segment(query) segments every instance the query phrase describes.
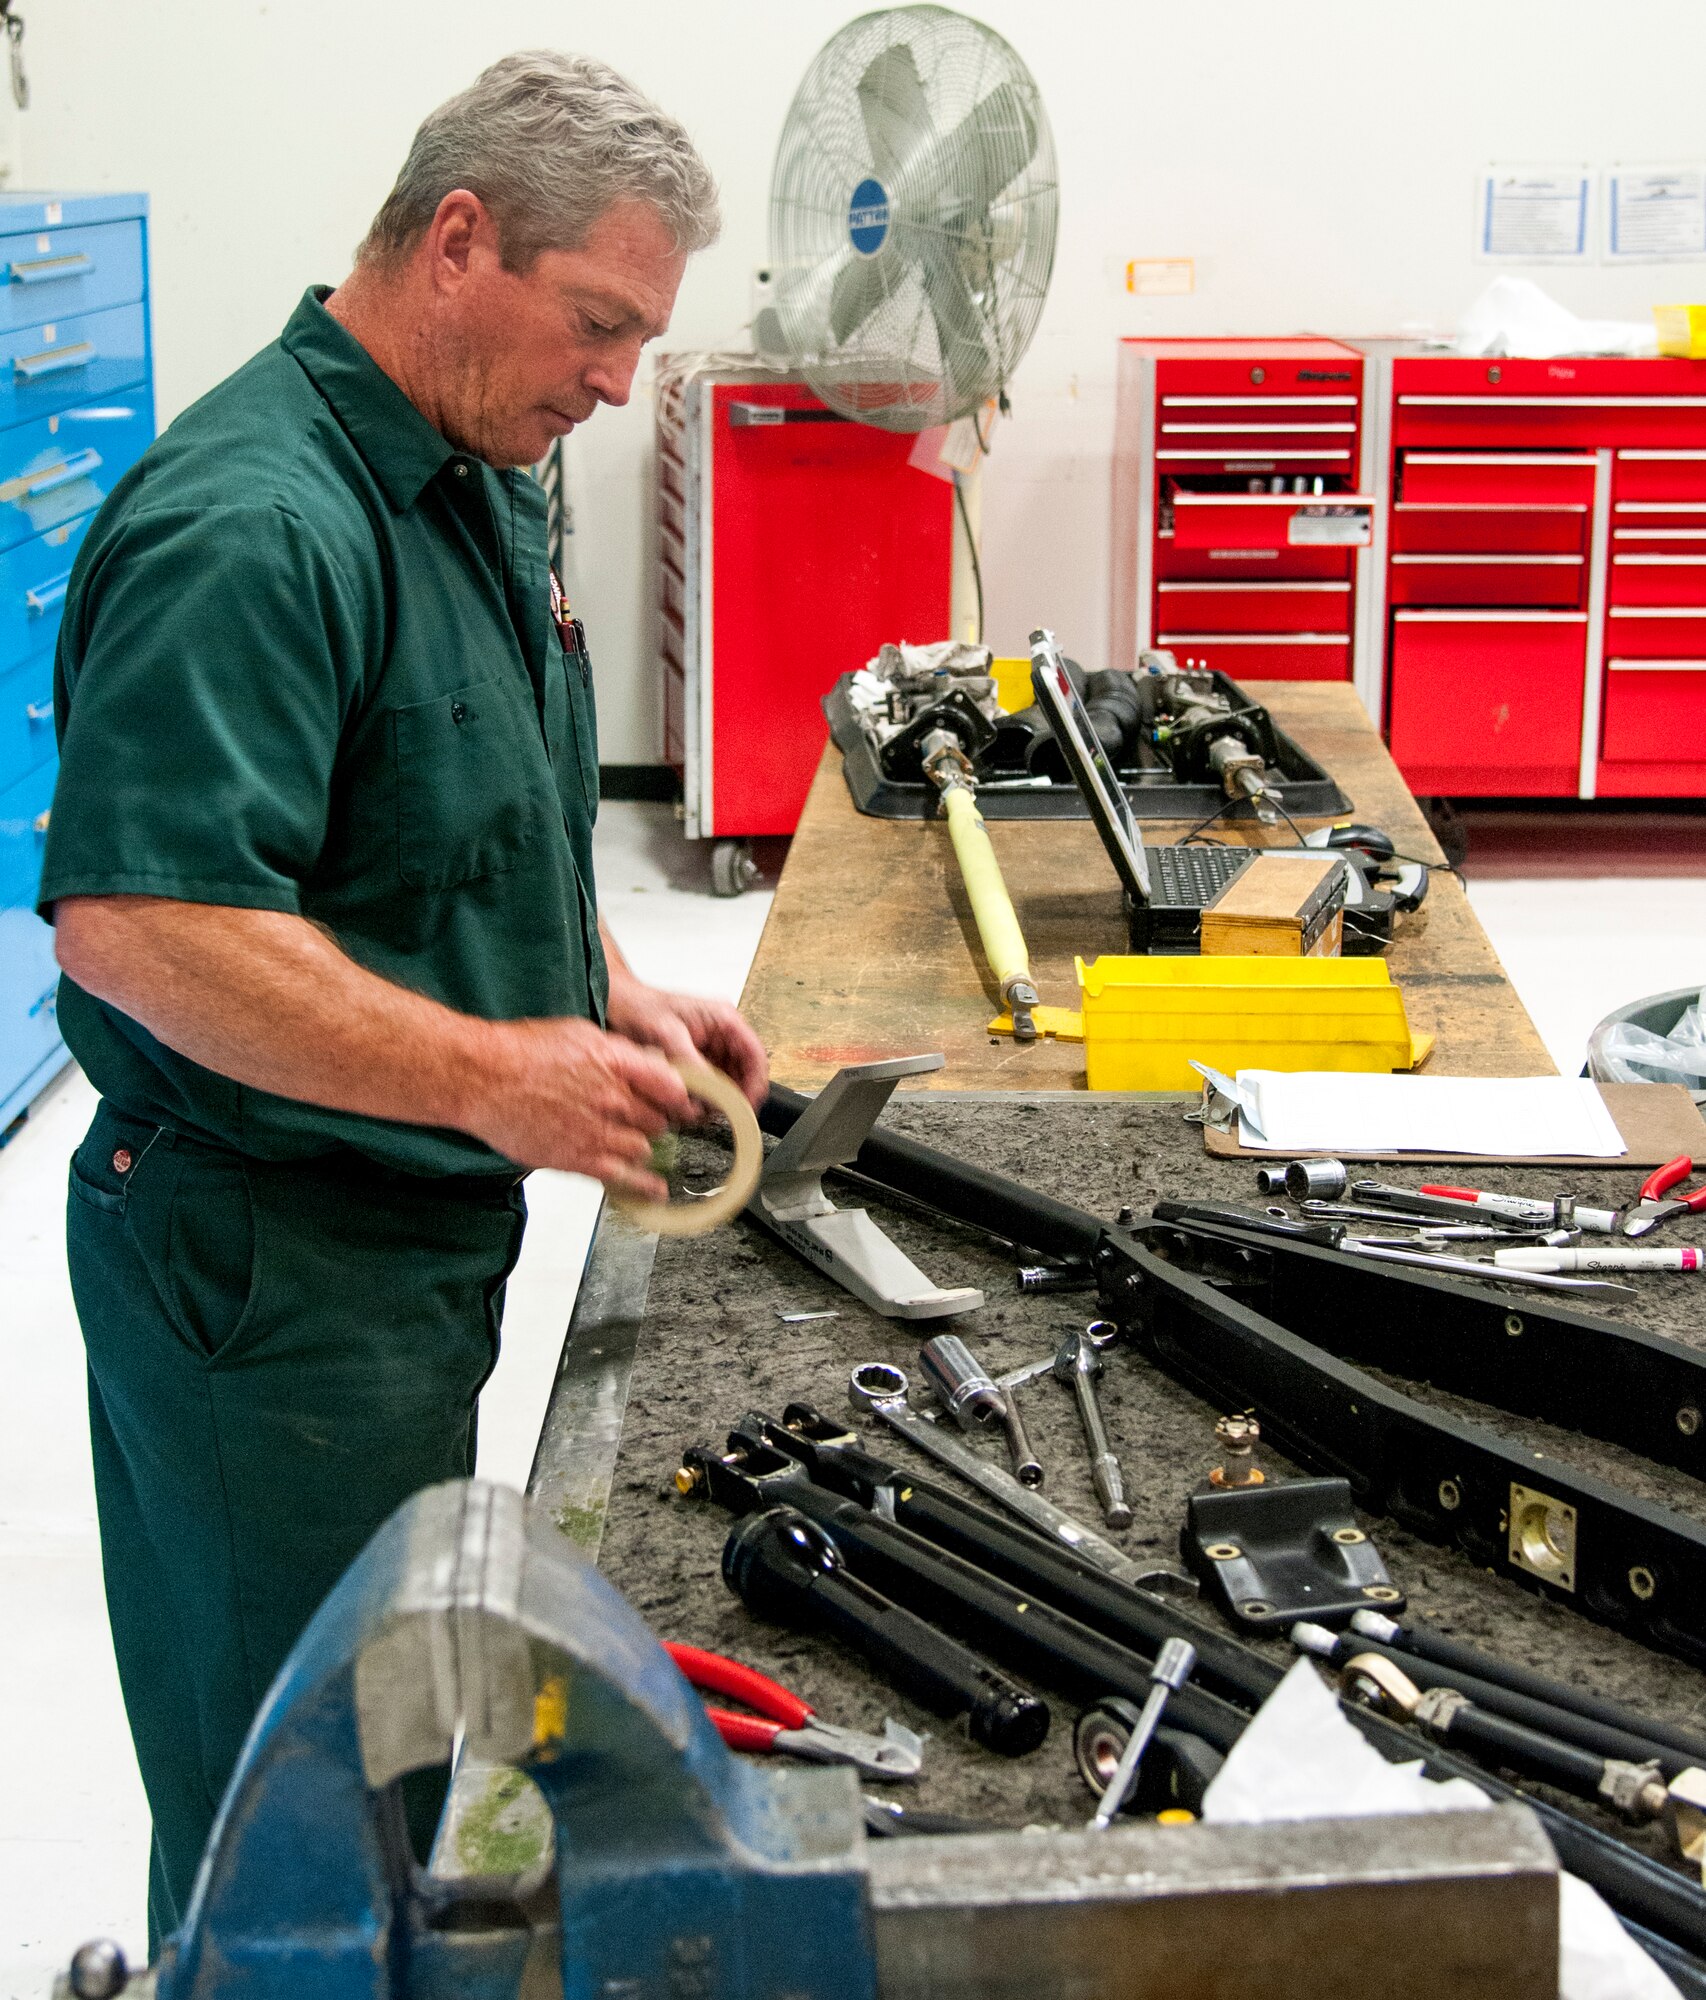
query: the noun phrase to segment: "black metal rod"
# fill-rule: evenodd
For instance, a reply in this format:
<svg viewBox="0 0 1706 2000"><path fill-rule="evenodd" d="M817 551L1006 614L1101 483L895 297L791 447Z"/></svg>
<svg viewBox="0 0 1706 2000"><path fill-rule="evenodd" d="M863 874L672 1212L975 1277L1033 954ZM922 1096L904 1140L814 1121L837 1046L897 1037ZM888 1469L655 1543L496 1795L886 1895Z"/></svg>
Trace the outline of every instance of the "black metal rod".
<svg viewBox="0 0 1706 2000"><path fill-rule="evenodd" d="M964 1560L935 1547L910 1530L807 1483L789 1501L827 1535L852 1574L886 1598L921 1615L961 1641L1081 1703L1120 1693L1142 1704L1149 1693L1151 1660L1119 1645ZM1176 1695L1171 1707L1176 1723L1225 1752L1242 1732L1248 1718L1229 1704L1193 1686Z"/></svg>
<svg viewBox="0 0 1706 2000"><path fill-rule="evenodd" d="M849 1170L927 1204L933 1210L1062 1261L1089 1259L1101 1238L1105 1225L1091 1215L1005 1178L895 1134L876 1129L864 1143ZM813 1101L809 1097L773 1083L758 1116L763 1131L782 1136Z"/></svg>
<svg viewBox="0 0 1706 2000"><path fill-rule="evenodd" d="M1669 1747L1513 1691L1472 1674L1431 1661L1355 1632L1338 1636L1329 1660L1337 1667L1360 1652L1377 1654L1391 1661L1421 1688L1448 1687L1466 1695L1480 1708L1565 1743L1593 1752L1601 1759L1616 1758L1636 1763L1656 1762L1668 1781L1692 1762Z"/></svg>
<svg viewBox="0 0 1706 2000"><path fill-rule="evenodd" d="M1063 1546L858 1445L810 1437L811 1406L791 1404L781 1423L755 1415L747 1419L770 1446L804 1463L815 1481L869 1508L881 1488L884 1512L935 1545L1024 1590L1121 1645L1151 1657L1168 1638L1185 1638L1198 1652L1195 1682L1245 1707L1258 1707L1282 1678L1283 1670L1193 1614L1084 1563ZM804 1429L788 1420L800 1416Z"/></svg>
<svg viewBox="0 0 1706 2000"><path fill-rule="evenodd" d="M1619 1919L1627 1934L1648 1954L1672 1982L1685 2000L1706 2000L1706 1965L1665 1938L1626 1917Z"/></svg>
<svg viewBox="0 0 1706 2000"><path fill-rule="evenodd" d="M1482 1653L1422 1624L1404 1623L1389 1643L1403 1654L1457 1671L1472 1674L1489 1683L1594 1721L1611 1730L1673 1750L1690 1764L1706 1767L1706 1740L1585 1690L1556 1681L1516 1663Z"/></svg>
<svg viewBox="0 0 1706 2000"><path fill-rule="evenodd" d="M778 1507L742 1518L725 1542L722 1566L725 1583L754 1613L795 1630L825 1630L865 1656L896 1688L940 1716L967 1715L971 1738L1001 1755L1016 1756L1038 1748L1046 1736L1051 1715L1042 1701L922 1618L892 1602L849 1570L832 1541L792 1508Z"/></svg>

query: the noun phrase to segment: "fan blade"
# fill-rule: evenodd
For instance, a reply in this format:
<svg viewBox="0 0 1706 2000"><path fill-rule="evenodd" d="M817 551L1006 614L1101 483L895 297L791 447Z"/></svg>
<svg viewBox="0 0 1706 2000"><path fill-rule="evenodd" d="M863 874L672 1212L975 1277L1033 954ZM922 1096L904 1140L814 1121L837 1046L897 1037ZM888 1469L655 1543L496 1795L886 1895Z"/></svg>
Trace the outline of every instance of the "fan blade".
<svg viewBox="0 0 1706 2000"><path fill-rule="evenodd" d="M979 307L953 249L934 244L925 247L918 266L937 331L950 416L958 416L978 407L995 388L996 367L986 335L985 317Z"/></svg>
<svg viewBox="0 0 1706 2000"><path fill-rule="evenodd" d="M1037 147L1037 124L1023 93L1009 81L992 90L947 136L936 134L901 160L890 189L891 205L903 206L911 219L926 220L941 211L974 217L992 206L1005 188L1029 165Z"/></svg>
<svg viewBox="0 0 1706 2000"><path fill-rule="evenodd" d="M845 343L889 295L881 259L854 256L836 271L830 295L829 323L837 344Z"/></svg>
<svg viewBox="0 0 1706 2000"><path fill-rule="evenodd" d="M888 186L901 173L907 154L935 136L911 46L904 43L888 48L872 60L857 83L857 95L877 176Z"/></svg>

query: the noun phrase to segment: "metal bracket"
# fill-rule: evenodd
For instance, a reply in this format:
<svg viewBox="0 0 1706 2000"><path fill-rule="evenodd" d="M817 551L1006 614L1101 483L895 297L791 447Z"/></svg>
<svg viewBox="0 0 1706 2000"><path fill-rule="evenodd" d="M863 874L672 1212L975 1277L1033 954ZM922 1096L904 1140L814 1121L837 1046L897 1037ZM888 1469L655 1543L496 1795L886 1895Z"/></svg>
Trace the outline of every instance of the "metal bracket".
<svg viewBox="0 0 1706 2000"><path fill-rule="evenodd" d="M1375 1546L1355 1522L1348 1480L1324 1478L1212 1490L1191 1495L1181 1541L1182 1558L1229 1617L1246 1630L1284 1630L1300 1617L1331 1623L1374 1604L1391 1613L1405 1604Z"/></svg>
<svg viewBox="0 0 1706 2000"><path fill-rule="evenodd" d="M978 1309L985 1303L983 1291L968 1287L936 1287L862 1209L837 1209L822 1189L821 1174L851 1164L879 1118L898 1080L943 1068L945 1056L933 1053L848 1066L837 1072L773 1149L747 1212L789 1246L882 1316L910 1320L946 1317Z"/></svg>

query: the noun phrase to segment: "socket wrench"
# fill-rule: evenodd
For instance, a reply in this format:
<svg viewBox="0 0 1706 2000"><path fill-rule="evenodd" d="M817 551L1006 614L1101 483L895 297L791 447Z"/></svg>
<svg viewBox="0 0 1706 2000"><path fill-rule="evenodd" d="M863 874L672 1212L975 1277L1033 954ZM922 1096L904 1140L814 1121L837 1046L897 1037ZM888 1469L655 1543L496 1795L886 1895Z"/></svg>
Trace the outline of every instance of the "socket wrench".
<svg viewBox="0 0 1706 2000"><path fill-rule="evenodd" d="M943 1334L926 1341L919 1353L920 1368L940 1402L961 1429L970 1432L999 1424L1005 1433L1013 1477L1029 1488L1042 1486L1045 1471L1034 1452L1013 1392L1003 1392L959 1335Z"/></svg>
<svg viewBox="0 0 1706 2000"><path fill-rule="evenodd" d="M1104 1367L1090 1329L1069 1334L1057 1350L1053 1367L1055 1377L1073 1388L1090 1456L1093 1485L1107 1525L1116 1528L1129 1527L1133 1513L1125 1498L1120 1464L1109 1443L1094 1383Z"/></svg>

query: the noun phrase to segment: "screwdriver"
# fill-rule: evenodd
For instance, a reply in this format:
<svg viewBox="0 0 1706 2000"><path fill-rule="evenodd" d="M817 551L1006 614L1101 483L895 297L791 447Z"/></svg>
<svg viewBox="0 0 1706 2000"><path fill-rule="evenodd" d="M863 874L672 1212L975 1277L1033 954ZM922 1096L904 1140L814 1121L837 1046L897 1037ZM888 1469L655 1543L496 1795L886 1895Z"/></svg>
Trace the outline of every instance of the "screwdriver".
<svg viewBox="0 0 1706 2000"><path fill-rule="evenodd" d="M1184 1685L1194 1669L1197 1656L1192 1644L1173 1636L1163 1642L1151 1672L1151 1690L1100 1801L1097 1812L1088 1824L1091 1830L1105 1831L1119 1812L1132 1787L1141 1759L1159 1723L1171 1695Z"/></svg>

